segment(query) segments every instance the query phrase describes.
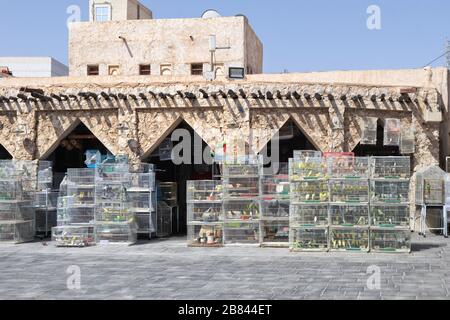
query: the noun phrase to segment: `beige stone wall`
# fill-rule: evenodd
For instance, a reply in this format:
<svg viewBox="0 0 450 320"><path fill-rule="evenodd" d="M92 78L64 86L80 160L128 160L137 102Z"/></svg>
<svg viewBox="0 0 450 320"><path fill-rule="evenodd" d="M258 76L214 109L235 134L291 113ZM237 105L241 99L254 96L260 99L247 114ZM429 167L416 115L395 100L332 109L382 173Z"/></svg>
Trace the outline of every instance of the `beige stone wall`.
<svg viewBox="0 0 450 320"><path fill-rule="evenodd" d="M245 26L245 39L246 61L245 65L248 74L263 74L263 45L250 25L247 23Z"/></svg>
<svg viewBox="0 0 450 320"><path fill-rule="evenodd" d="M209 36L214 33L217 37L217 46L222 47L230 46L230 49L217 51L215 59L216 64L223 64L226 70L229 66L240 67L249 67L256 72L262 72L262 45L248 25L245 17L223 17L208 19L171 19L114 21L98 23L86 22L79 22L70 24L69 31L69 67L71 76L85 76L87 72L87 65L99 64L100 75L108 75L108 66L119 66L121 75L139 75L139 64L151 64L153 75L160 75L162 64L170 64L173 75L190 75L192 63L203 63L206 71L210 65ZM121 40L119 36L124 37L126 41Z"/></svg>

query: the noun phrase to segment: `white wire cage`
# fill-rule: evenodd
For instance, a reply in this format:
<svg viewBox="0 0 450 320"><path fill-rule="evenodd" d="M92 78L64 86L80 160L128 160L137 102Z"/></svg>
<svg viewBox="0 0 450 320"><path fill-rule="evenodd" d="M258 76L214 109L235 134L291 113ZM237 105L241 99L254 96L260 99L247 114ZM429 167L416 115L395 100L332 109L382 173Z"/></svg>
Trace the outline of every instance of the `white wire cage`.
<svg viewBox="0 0 450 320"><path fill-rule="evenodd" d="M290 237L289 246L292 252L325 252L329 251L329 228L327 227L304 228L296 227L290 227Z"/></svg>

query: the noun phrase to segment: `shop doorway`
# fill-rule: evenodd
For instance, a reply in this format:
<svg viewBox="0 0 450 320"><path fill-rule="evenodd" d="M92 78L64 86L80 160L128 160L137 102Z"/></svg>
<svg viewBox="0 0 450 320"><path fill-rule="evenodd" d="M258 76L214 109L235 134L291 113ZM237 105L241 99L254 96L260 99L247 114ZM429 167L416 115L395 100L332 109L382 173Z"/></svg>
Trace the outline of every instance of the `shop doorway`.
<svg viewBox="0 0 450 320"><path fill-rule="evenodd" d="M53 165L54 179L54 188L59 190L59 186L66 173L68 168L86 168L85 161L85 154L87 150L99 150L101 153L106 155L109 151L82 122L61 141L54 151L46 160L52 161Z"/></svg>
<svg viewBox="0 0 450 320"><path fill-rule="evenodd" d="M318 150L313 144L306 136L302 131L294 122L292 119L289 119L279 131L277 136L271 139L268 143L262 150L259 155L266 155L270 158L272 158L272 152L275 152L274 147L278 145L279 153L278 158L280 163L288 163L290 158L293 158L294 151L299 150ZM265 166L269 166L270 162L265 159Z"/></svg>
<svg viewBox="0 0 450 320"><path fill-rule="evenodd" d="M377 141L375 145L362 145L360 142L353 151L356 156L401 156L399 146L384 146L384 128L382 122L378 119L377 126Z"/></svg>
<svg viewBox="0 0 450 320"><path fill-rule="evenodd" d="M11 154L6 150L6 148L2 147L4 146L0 144L0 160L11 160L13 158Z"/></svg>
<svg viewBox="0 0 450 320"><path fill-rule="evenodd" d="M183 120L166 138L144 162L154 164L156 168L156 178L160 185L158 189L158 201L163 201L171 207L172 211L172 235L183 235L187 233L187 219L186 182L190 180L212 180L212 164L203 157L199 157L198 154L200 147L196 146L196 142L201 142L201 149L204 154L210 154L209 147L195 132L189 124ZM189 137L189 141L184 141L182 137L177 141L171 141L174 132L180 133L184 132L176 130L185 130L183 137ZM186 160L183 164L175 164L171 156L171 150L174 150L174 154L177 158L181 157ZM171 188L175 188L176 192L176 201L170 198ZM181 142L186 148L179 152ZM190 152L190 161L188 155L183 152ZM197 151L197 157L194 156Z"/></svg>

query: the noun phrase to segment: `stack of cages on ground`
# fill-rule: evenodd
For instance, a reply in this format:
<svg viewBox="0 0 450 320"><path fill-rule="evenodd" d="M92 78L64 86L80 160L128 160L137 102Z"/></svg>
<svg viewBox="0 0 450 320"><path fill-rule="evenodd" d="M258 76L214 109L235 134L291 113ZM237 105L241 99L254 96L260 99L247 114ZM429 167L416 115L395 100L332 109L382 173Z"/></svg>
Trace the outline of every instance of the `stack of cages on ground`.
<svg viewBox="0 0 450 320"><path fill-rule="evenodd" d="M223 245L223 228L224 220L222 208L222 200L223 196L222 181L216 180L203 180L199 181L187 181L187 210L188 232L188 246L195 247L219 247Z"/></svg>
<svg viewBox="0 0 450 320"><path fill-rule="evenodd" d="M437 165L424 167L415 174L415 194L416 216L420 216L422 211L426 211L426 221L421 221L422 225L422 229L427 228L433 231L440 230L444 227L443 214L444 207L446 204L446 195L449 175ZM420 231L425 232L425 229Z"/></svg>
<svg viewBox="0 0 450 320"><path fill-rule="evenodd" d="M327 165L325 160L320 152L312 151L295 151L294 158L289 160L290 202L290 213L289 246L291 251L329 251L329 195Z"/></svg>
<svg viewBox="0 0 450 320"><path fill-rule="evenodd" d="M111 243L116 244L134 244L137 240L137 230L136 217L135 212L130 211L131 203L127 191L130 184L130 175L128 163L117 162L115 163L102 163L96 167L95 186L95 237L96 243L107 244Z"/></svg>
<svg viewBox="0 0 450 320"><path fill-rule="evenodd" d="M356 157L349 155L342 155L336 154L327 158L328 173L329 177L330 203L330 251L356 251L369 252L369 228L370 224L369 203L369 157Z"/></svg>
<svg viewBox="0 0 450 320"><path fill-rule="evenodd" d="M137 231L138 235L143 235L151 239L154 234L156 234L156 216L157 212L155 174L154 166L151 164L130 164L130 182L127 188L127 191L130 203L130 211L135 214L137 226Z"/></svg>
<svg viewBox="0 0 450 320"><path fill-rule="evenodd" d="M259 192L259 186L260 164L258 157L254 156L244 156L246 157L227 158L223 166L223 208L225 224L224 225L224 245L260 245L260 221Z"/></svg>
<svg viewBox="0 0 450 320"><path fill-rule="evenodd" d="M67 169L67 174L60 186L60 190L57 205L57 227L52 228L52 238L58 247L83 247L95 245L94 225L95 215L95 169L91 168L77 169Z"/></svg>
<svg viewBox="0 0 450 320"><path fill-rule="evenodd" d="M371 211L370 244L370 250L374 252L404 252L409 253L411 249L410 214L410 205L409 200L411 171L410 162L410 157L371 157L371 201L370 205Z"/></svg>
<svg viewBox="0 0 450 320"><path fill-rule="evenodd" d="M260 205L260 242L261 246L272 247L289 247L289 218L290 198L289 191L290 191L288 163L274 163L266 169L261 162L260 190L260 197L259 201ZM263 158L259 158L262 163Z"/></svg>
<svg viewBox="0 0 450 320"><path fill-rule="evenodd" d="M38 169L36 189L34 200L35 200L36 216L36 232L38 235L47 236L51 234L52 228L57 226L57 211L58 191L54 190L53 185L53 170L51 161L39 161L38 165Z"/></svg>
<svg viewBox="0 0 450 320"><path fill-rule="evenodd" d="M35 210L32 197L32 186L28 186L28 178L32 178L33 173L28 171L30 162L22 162L11 160L0 161L0 243L21 243L33 241L35 233Z"/></svg>

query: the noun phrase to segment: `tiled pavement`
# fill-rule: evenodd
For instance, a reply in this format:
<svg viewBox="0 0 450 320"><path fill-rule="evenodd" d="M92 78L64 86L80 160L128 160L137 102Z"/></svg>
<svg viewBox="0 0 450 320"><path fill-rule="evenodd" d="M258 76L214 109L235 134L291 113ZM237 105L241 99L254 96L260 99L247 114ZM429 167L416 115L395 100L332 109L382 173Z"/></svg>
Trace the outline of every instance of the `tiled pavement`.
<svg viewBox="0 0 450 320"><path fill-rule="evenodd" d="M57 248L51 243L46 246L39 242L19 245L0 245L0 299L239 299L450 299L450 240L435 236L424 239L413 235L413 254L311 253L291 253L286 249L229 247L217 249L187 248L182 238L142 243L131 247L110 245L79 249ZM70 275L66 273L68 266L78 266L81 271L81 290L68 290L67 281ZM367 286L367 268L374 265L381 270L380 289L369 290Z"/></svg>

